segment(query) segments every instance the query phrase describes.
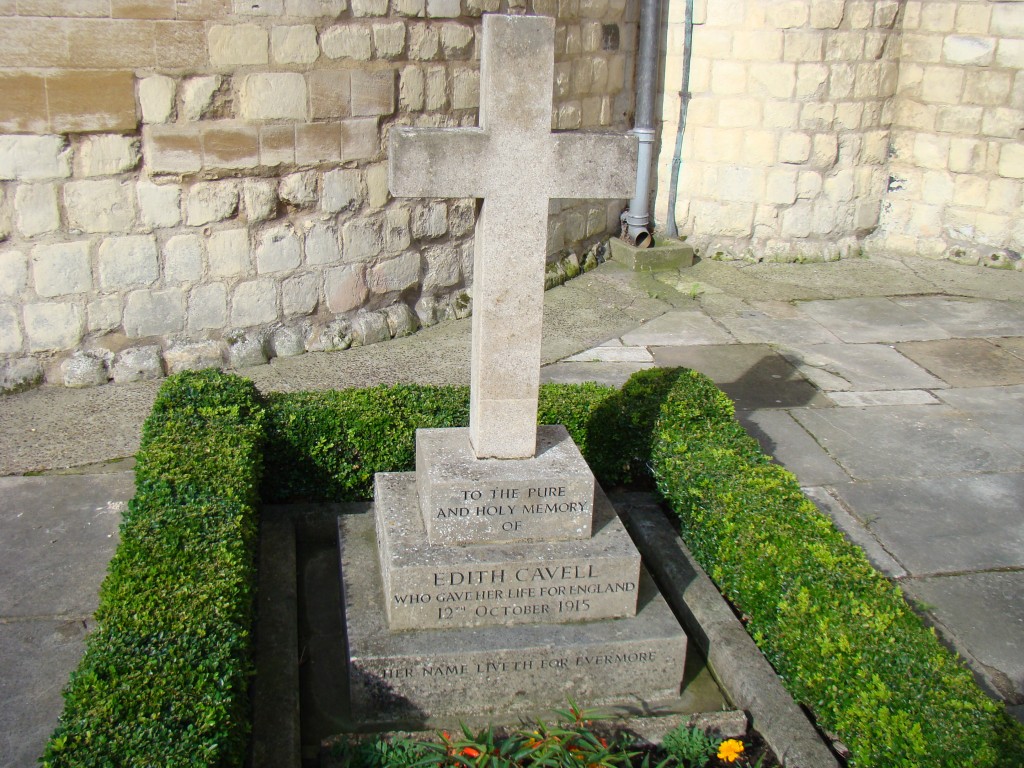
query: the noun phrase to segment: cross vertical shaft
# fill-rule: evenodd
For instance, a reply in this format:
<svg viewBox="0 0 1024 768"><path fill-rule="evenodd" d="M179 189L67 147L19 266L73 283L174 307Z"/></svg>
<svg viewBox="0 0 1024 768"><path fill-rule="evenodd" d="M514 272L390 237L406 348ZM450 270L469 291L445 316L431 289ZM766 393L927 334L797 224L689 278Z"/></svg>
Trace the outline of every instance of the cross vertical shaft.
<svg viewBox="0 0 1024 768"><path fill-rule="evenodd" d="M554 20L548 17L484 16L481 62L480 128L434 129L395 128L391 133L390 184L394 196L473 197L485 199L475 232L470 424L470 440L477 458L529 458L535 454L548 206L550 198L629 197L635 177L636 143L631 137L610 134L550 133L554 62Z"/></svg>

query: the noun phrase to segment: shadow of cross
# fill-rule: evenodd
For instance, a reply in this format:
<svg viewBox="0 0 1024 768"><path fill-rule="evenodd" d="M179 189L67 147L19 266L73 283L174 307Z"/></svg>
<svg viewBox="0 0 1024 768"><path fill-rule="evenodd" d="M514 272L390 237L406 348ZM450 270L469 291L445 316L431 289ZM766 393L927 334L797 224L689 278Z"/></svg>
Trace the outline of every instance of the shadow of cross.
<svg viewBox="0 0 1024 768"><path fill-rule="evenodd" d="M470 439L476 458L529 458L535 453L548 210L550 198L627 198L632 196L636 170L636 138L624 134L551 133L554 57L554 18L490 15L483 18L479 128L394 128L390 135L389 186L395 197L471 197L485 200L475 229L470 416Z"/></svg>

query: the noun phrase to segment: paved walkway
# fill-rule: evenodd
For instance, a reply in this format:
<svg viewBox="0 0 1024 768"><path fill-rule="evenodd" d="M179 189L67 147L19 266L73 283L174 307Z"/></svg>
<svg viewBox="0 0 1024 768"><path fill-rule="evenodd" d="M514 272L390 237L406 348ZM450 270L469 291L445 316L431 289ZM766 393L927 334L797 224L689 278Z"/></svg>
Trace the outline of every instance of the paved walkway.
<svg viewBox="0 0 1024 768"><path fill-rule="evenodd" d="M597 380L620 384L634 370L655 365L686 365L707 373L736 401L739 418L770 453L796 473L809 495L920 605L994 693L1022 711L1024 684L1024 273L993 271L940 262L872 258L821 265L741 265L704 262L679 273L643 276L610 263L546 294L544 378L555 381ZM61 709L60 691L79 655L107 561L116 543L118 514L131 494L130 458L158 383L73 391L47 387L0 400L0 765L32 766ZM467 383L469 367L469 321L438 325L405 339L335 354L310 354L243 371L265 390L316 389L386 382Z"/></svg>

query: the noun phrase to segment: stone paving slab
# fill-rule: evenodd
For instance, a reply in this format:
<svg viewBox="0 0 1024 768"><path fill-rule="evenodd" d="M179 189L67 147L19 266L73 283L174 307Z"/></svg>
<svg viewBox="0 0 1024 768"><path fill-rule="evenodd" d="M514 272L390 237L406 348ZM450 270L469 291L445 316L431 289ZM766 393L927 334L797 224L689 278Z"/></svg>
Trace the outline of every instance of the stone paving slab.
<svg viewBox="0 0 1024 768"><path fill-rule="evenodd" d="M994 387L951 389L942 391L938 394L945 402L963 412L975 423L1015 450L1024 453L1024 384L1006 387Z"/></svg>
<svg viewBox="0 0 1024 768"><path fill-rule="evenodd" d="M701 311L696 310L678 310L669 312L645 323L638 328L620 335L624 344L638 346L669 345L708 345L729 344L735 340L723 329Z"/></svg>
<svg viewBox="0 0 1024 768"><path fill-rule="evenodd" d="M906 405L923 405L936 404L940 402L936 396L925 390L877 390L868 392L846 391L829 392L829 397L837 406L846 407L891 406Z"/></svg>
<svg viewBox="0 0 1024 768"><path fill-rule="evenodd" d="M962 412L943 405L884 406L865 408L802 409L793 413L795 417L840 465L856 479L940 477L970 473L1019 471L1024 469L1024 454L1001 442Z"/></svg>
<svg viewBox="0 0 1024 768"><path fill-rule="evenodd" d="M850 477L815 441L787 411L770 409L752 411L737 411L737 418L751 436L757 439L763 451L796 475L804 485L824 485L848 482Z"/></svg>
<svg viewBox="0 0 1024 768"><path fill-rule="evenodd" d="M831 406L830 401L800 375L789 362L767 345L731 345L681 346L662 346L652 348L656 364L665 367L684 366L701 372L708 376L735 402L737 409L784 408L807 406L820 407Z"/></svg>
<svg viewBox="0 0 1024 768"><path fill-rule="evenodd" d="M1004 338L993 339L993 342L1002 349L1004 349L1019 358L1024 359L1024 338L1016 337Z"/></svg>
<svg viewBox="0 0 1024 768"><path fill-rule="evenodd" d="M1024 702L1024 572L1003 572L976 573L911 580L902 585L911 598L925 605L938 622L940 631L982 674L987 683L1000 697L1019 703Z"/></svg>
<svg viewBox="0 0 1024 768"><path fill-rule="evenodd" d="M655 367L655 363L583 362L560 362L541 367L540 377L541 383L571 383L594 382L610 386L621 387L635 372Z"/></svg>
<svg viewBox="0 0 1024 768"><path fill-rule="evenodd" d="M898 351L953 387L975 387L1024 384L1024 361L983 338L973 338L901 343L895 347Z"/></svg>
<svg viewBox="0 0 1024 768"><path fill-rule="evenodd" d="M816 321L789 303L776 301L757 301L749 303L742 311L711 313L714 318L742 343L800 344L839 343L839 338Z"/></svg>
<svg viewBox="0 0 1024 768"><path fill-rule="evenodd" d="M0 702L0 766L34 766L56 724L62 707L61 692L82 653L85 635L91 628L99 587L116 544L121 512L134 487L132 472L34 477L0 477Z"/></svg>
<svg viewBox="0 0 1024 768"><path fill-rule="evenodd" d="M915 296L894 298L895 303L912 311L922 318L940 327L952 336L959 338L998 336L1024 336L1024 306L1019 302L943 296Z"/></svg>
<svg viewBox="0 0 1024 768"><path fill-rule="evenodd" d="M923 576L1009 568L1024 568L1024 519L1021 515L1021 500L1024 496L1024 472L1002 474L986 474L962 477L946 476L850 483L844 486L833 486L832 490L886 547L912 576Z"/></svg>
<svg viewBox="0 0 1024 768"><path fill-rule="evenodd" d="M849 512L841 502L837 491L823 487L802 487L804 494L824 513L829 516L850 542L861 548L873 566L891 579L899 579L908 575L906 569L895 560L882 543L868 528L864 522Z"/></svg>
<svg viewBox="0 0 1024 768"><path fill-rule="evenodd" d="M797 306L846 343L869 343L911 341L949 338L950 334L937 325L923 318L911 310L883 297L869 297L807 302Z"/></svg>
<svg viewBox="0 0 1024 768"><path fill-rule="evenodd" d="M98 586L104 575L106 562L116 548L118 527L125 502L134 494L134 475L130 471L105 475L69 475L38 477L0 477L0 617L72 616L78 618L89 616L95 608ZM82 551L97 555L98 564L76 556Z"/></svg>
<svg viewBox="0 0 1024 768"><path fill-rule="evenodd" d="M932 375L888 345L878 344L826 344L822 345L788 345L779 351L804 376L823 391L857 391L927 389L944 387L944 382Z"/></svg>
<svg viewBox="0 0 1024 768"><path fill-rule="evenodd" d="M37 765L46 743L56 726L63 704L62 691L83 652L85 635L92 626L91 620L77 619L38 619L8 623L0 620L0 706L0 764L6 768L31 768Z"/></svg>

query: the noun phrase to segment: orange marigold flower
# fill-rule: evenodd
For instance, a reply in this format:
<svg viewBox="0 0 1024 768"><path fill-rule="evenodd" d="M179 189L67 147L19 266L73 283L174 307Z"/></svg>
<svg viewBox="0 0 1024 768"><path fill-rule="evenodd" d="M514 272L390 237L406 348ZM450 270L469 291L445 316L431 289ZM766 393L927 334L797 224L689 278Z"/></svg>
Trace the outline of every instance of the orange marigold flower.
<svg viewBox="0 0 1024 768"><path fill-rule="evenodd" d="M740 757L744 750L744 746L741 741L734 739L729 739L722 742L719 747L717 755L718 759L730 763L734 762Z"/></svg>
<svg viewBox="0 0 1024 768"><path fill-rule="evenodd" d="M476 758L480 756L481 752L477 749L473 747L465 747L461 753L464 756L472 758Z"/></svg>

